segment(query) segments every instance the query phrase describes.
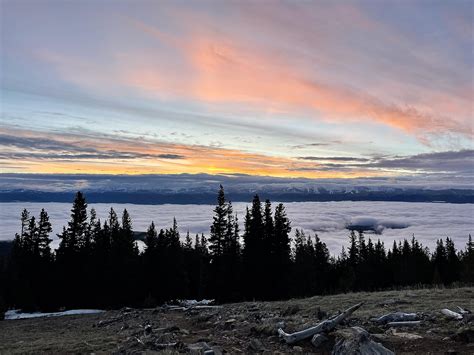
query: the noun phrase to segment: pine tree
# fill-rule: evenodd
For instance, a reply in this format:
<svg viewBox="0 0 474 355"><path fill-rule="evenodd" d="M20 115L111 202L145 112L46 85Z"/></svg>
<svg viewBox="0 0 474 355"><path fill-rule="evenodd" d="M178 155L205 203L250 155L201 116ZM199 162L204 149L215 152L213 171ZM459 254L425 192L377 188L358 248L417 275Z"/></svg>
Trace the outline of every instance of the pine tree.
<svg viewBox="0 0 474 355"><path fill-rule="evenodd" d="M261 264L262 262L261 256L265 254L263 241L264 235L264 227L261 204L260 200L258 195L255 195L252 203L252 207L250 211L247 211L245 222L245 232L243 237L244 241L243 257L244 279L246 280L245 287L245 293L248 298L252 299L256 298L261 299L265 290L262 281L264 277L264 269Z"/></svg>
<svg viewBox="0 0 474 355"><path fill-rule="evenodd" d="M152 221L146 233L145 240L145 242L144 240L146 246L145 250L145 254L152 253L156 251L157 243L157 236L158 236L154 222Z"/></svg>
<svg viewBox="0 0 474 355"><path fill-rule="evenodd" d="M468 241L466 245L465 249L461 256L461 263L462 267L461 276L461 280L464 282L470 282L470 283L474 282L474 243L470 234L469 233Z"/></svg>
<svg viewBox="0 0 474 355"><path fill-rule="evenodd" d="M185 242L183 244L183 248L186 250L191 250L193 249L193 245L192 240L190 236L189 229L185 238Z"/></svg>
<svg viewBox="0 0 474 355"><path fill-rule="evenodd" d="M271 259L272 257L270 280L271 278L275 294L273 298L287 298L290 294L290 290L286 285L290 284L292 263L291 258L291 240L290 236L291 228L291 224L286 214L284 205L281 203L276 206L274 217L274 231L273 240L270 245Z"/></svg>
<svg viewBox="0 0 474 355"><path fill-rule="evenodd" d="M214 211L213 223L211 227L211 232L209 240L210 244L210 249L214 264L223 254L224 245L227 225L227 204L225 198L224 188L220 184L217 200L217 204Z"/></svg>
<svg viewBox="0 0 474 355"><path fill-rule="evenodd" d="M453 240L448 237L446 239L446 266L445 283L450 284L456 281L459 281L461 269L461 264L454 244Z"/></svg>
<svg viewBox="0 0 474 355"><path fill-rule="evenodd" d="M52 227L49 221L49 217L46 211L43 208L41 211L37 228L36 243L34 244L38 245L34 248L38 250L39 256L49 261L51 257L51 251L50 244L53 240L49 238L49 235L52 231Z"/></svg>
<svg viewBox="0 0 474 355"><path fill-rule="evenodd" d="M359 262L359 250L360 250L355 233L352 229L350 236L350 243L348 253L348 259L351 266L355 268Z"/></svg>

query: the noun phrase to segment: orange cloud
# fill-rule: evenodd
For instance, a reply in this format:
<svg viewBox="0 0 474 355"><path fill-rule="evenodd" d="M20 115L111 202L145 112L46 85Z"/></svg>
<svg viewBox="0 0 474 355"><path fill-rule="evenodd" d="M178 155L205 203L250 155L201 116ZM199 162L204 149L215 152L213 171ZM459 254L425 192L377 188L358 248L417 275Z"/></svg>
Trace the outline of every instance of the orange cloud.
<svg viewBox="0 0 474 355"><path fill-rule="evenodd" d="M0 162L3 172L70 173L115 174L132 174L207 173L240 173L263 176L328 178L341 177L379 176L383 173L377 170L358 168L345 171L317 169L318 163L301 161L296 158L277 157L230 149L226 149L197 145L187 145L143 140L139 141L125 138L115 138L111 136L94 137L85 135L79 136L72 134L50 134L34 131L6 129L0 129L3 144Z"/></svg>
<svg viewBox="0 0 474 355"><path fill-rule="evenodd" d="M341 86L329 85L310 78L302 69L288 63L283 58L264 52L257 48L250 48L234 39L220 36L214 33L192 33L184 39L173 38L150 26L140 23L137 28L165 43L187 60L194 74L189 77L177 79L161 69L159 65L151 64L146 68L132 68L125 70L122 77L125 83L146 92L159 95L168 92L174 92L192 99L210 103L236 103L244 105L252 105L263 109L308 110L321 113L318 118L334 122L370 122L384 124L411 133L419 135L426 133L441 133L445 131L472 136L472 127L468 124L415 107L407 107L392 103L388 103L369 95ZM456 109L456 102L445 96L446 103L443 107Z"/></svg>

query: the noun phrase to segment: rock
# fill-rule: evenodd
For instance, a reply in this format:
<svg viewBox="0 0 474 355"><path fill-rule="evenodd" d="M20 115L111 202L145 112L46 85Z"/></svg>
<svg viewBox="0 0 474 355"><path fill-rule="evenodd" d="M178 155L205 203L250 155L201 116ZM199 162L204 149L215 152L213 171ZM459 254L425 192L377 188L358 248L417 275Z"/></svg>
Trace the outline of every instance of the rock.
<svg viewBox="0 0 474 355"><path fill-rule="evenodd" d="M282 315L285 316L290 316L295 314L299 312L300 311L300 307L297 305L290 305L283 311Z"/></svg>
<svg viewBox="0 0 474 355"><path fill-rule="evenodd" d="M196 343L188 345L188 349L191 354L199 355L204 354L211 354L211 352L214 353L213 349L205 342L200 342Z"/></svg>
<svg viewBox="0 0 474 355"><path fill-rule="evenodd" d="M234 324L237 320L234 318L233 318L226 320L224 323L224 327L227 328L231 328L235 325Z"/></svg>
<svg viewBox="0 0 474 355"><path fill-rule="evenodd" d="M257 352L261 352L264 351L264 347L262 343L262 342L257 339L251 339L249 346L249 349Z"/></svg>
<svg viewBox="0 0 474 355"><path fill-rule="evenodd" d="M146 324L144 328L144 330L146 334L150 334L152 331L152 326L150 324Z"/></svg>
<svg viewBox="0 0 474 355"><path fill-rule="evenodd" d="M461 328L457 330L455 334L449 338L459 342L468 343L473 343L474 341L474 329L470 327L461 327Z"/></svg>
<svg viewBox="0 0 474 355"><path fill-rule="evenodd" d="M325 335L321 334L317 334L315 335L314 335L311 341L312 345L316 348L319 348L324 342L328 341L328 339Z"/></svg>
<svg viewBox="0 0 474 355"><path fill-rule="evenodd" d="M353 327L337 331L338 338L331 354L337 355L356 354L368 354L391 355L395 355L392 351L386 348L380 343L378 343L370 339L370 335L367 331L360 327Z"/></svg>
<svg viewBox="0 0 474 355"><path fill-rule="evenodd" d="M381 328L377 326L371 326L367 328L368 332L372 334L380 334L384 333L384 330Z"/></svg>
<svg viewBox="0 0 474 355"><path fill-rule="evenodd" d="M403 332L398 332L394 329L390 329L390 334L397 337L406 339L411 340L415 340L424 338L420 335L411 333Z"/></svg>
<svg viewBox="0 0 474 355"><path fill-rule="evenodd" d="M212 349L215 355L222 355L224 352L223 348L219 346L212 346Z"/></svg>
<svg viewBox="0 0 474 355"><path fill-rule="evenodd" d="M300 353L304 351L304 349L300 346L293 346L292 349L295 353L296 352Z"/></svg>

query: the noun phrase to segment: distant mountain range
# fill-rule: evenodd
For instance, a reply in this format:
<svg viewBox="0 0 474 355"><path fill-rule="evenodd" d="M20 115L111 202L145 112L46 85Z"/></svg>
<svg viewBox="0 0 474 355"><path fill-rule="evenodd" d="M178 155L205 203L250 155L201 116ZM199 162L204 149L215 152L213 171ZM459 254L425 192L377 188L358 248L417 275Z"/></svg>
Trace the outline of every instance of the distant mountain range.
<svg viewBox="0 0 474 355"><path fill-rule="evenodd" d="M234 202L249 202L257 192L262 199L285 202L310 201L395 201L418 202L474 203L474 187L470 179L450 184L449 180L438 181L426 176L360 178L356 179L318 179L262 177L238 174L217 175L201 174L151 175L98 175L22 174L0 174L0 202L26 201L35 202L71 202L76 191L80 190L84 192L89 202L93 203L178 204L214 204L220 183L225 187L227 197Z"/></svg>
<svg viewBox="0 0 474 355"><path fill-rule="evenodd" d="M357 190L345 191L329 191L322 189L318 191L295 190L289 191L273 191L259 190L244 192L230 192L226 194L230 200L236 202L249 202L255 193L259 194L262 199L269 199L273 201L289 202L308 201L388 201L411 202L437 202L460 203L474 203L474 190L447 189L443 190L401 189L394 189L383 191ZM195 191L170 192L148 191L105 191L101 192L91 191L86 191L87 200L91 203L123 203L146 204L211 204L215 203L216 196L214 192L208 191L201 192ZM0 202L71 202L73 198L73 192L48 192L28 190L19 190L15 191L0 191Z"/></svg>

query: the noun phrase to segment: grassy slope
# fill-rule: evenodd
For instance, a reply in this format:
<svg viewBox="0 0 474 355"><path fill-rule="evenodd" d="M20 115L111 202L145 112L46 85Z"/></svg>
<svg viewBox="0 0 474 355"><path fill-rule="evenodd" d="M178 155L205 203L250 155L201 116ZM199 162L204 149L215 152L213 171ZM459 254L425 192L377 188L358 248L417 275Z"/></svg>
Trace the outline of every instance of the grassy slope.
<svg viewBox="0 0 474 355"><path fill-rule="evenodd" d="M247 351L250 339L258 339L269 352L293 353L297 351L316 352L309 341L302 342L293 347L281 343L276 335L275 324L280 321L285 321L287 331L299 330L318 322L316 316L318 308L331 314L344 309L358 302L365 302L364 306L354 314L349 325L360 325L371 332L380 334L377 340L398 353L444 353L450 350L468 354L474 353L474 344L467 344L445 339L456 331L460 326L457 321L446 320L439 312L441 308L453 308L458 305L474 310L474 287L453 289L424 289L418 290L352 293L329 296L321 296L277 302L250 302L225 305L222 309L187 313L177 311L167 312L148 310L139 310L125 317L125 321L99 328L94 326L99 320L108 319L121 315L121 311L111 311L101 314L25 320L6 321L0 322L0 353L9 352L80 352L115 351L120 350L128 352L145 350L147 348L137 342L135 336L141 337L143 333L140 326L148 322L153 326L152 340L160 342L179 341L188 344L203 340L212 345L216 345L230 352ZM392 335L383 328L373 326L369 318L398 310L408 312L423 313L423 325L419 328L405 331L421 335L423 339L409 340ZM182 330L169 333L163 332L163 327L177 326ZM332 344L328 343L322 352L330 351ZM128 325L127 329L121 330L124 323ZM224 323L230 319L236 319L229 324Z"/></svg>

